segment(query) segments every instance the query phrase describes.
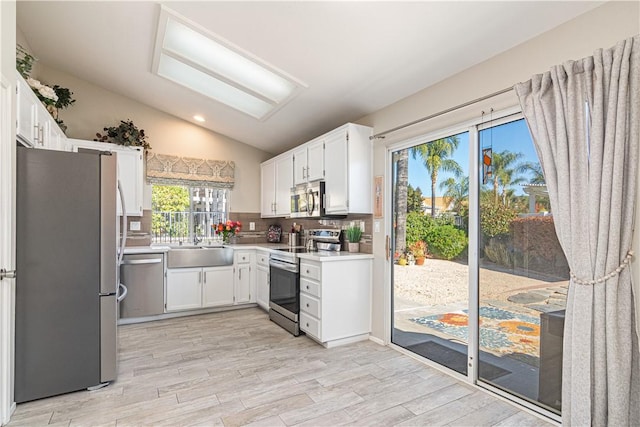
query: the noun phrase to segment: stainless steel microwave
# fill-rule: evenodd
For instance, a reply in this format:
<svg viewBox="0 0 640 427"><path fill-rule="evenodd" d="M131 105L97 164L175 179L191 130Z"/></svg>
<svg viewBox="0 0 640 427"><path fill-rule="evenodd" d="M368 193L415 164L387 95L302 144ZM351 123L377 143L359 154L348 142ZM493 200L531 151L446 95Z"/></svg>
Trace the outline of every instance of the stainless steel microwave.
<svg viewBox="0 0 640 427"><path fill-rule="evenodd" d="M291 218L319 218L324 216L324 207L325 181L316 181L309 183L298 185L292 189L291 196Z"/></svg>

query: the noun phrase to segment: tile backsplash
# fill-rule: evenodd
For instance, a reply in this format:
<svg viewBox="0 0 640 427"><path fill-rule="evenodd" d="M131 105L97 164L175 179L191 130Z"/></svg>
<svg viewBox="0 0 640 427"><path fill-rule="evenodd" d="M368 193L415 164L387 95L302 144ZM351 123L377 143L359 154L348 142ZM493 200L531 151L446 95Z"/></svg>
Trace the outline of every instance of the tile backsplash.
<svg viewBox="0 0 640 427"><path fill-rule="evenodd" d="M283 231L282 243L287 243L286 235L292 228L294 223L300 225L303 231L310 229L325 228L343 229L347 227L353 222L364 222L364 231L359 251L366 253L372 253L372 238L373 216L369 214L352 215L339 219L317 219L261 218L259 213L233 212L229 214L229 220L241 221L243 225L238 237L239 244L265 243L268 227L273 224L279 224ZM151 210L144 210L142 217L129 217L127 228L132 221L140 221L140 231L128 231L127 246L147 246L151 244ZM255 223L255 230L251 231L249 225L250 221Z"/></svg>
<svg viewBox="0 0 640 427"><path fill-rule="evenodd" d="M266 242L266 233L270 225L275 224L280 225L283 231L283 237L282 242L286 243L286 235L292 228L294 223L301 226L303 231L310 229L325 228L343 229L349 226L352 221L360 222L364 222L364 231L360 246L360 251L366 253L372 253L372 232L373 223L371 214L349 215L345 218L335 219L265 218L260 218L260 213L231 213L229 216L231 220L241 221L243 225L242 230L239 234L239 243L261 243ZM255 231L249 231L249 222L255 222Z"/></svg>

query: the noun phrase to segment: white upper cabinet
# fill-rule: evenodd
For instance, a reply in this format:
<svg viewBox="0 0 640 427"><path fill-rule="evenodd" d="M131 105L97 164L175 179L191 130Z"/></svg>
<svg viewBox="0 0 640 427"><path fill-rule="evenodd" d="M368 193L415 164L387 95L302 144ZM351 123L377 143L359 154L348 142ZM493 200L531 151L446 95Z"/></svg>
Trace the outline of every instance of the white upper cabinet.
<svg viewBox="0 0 640 427"><path fill-rule="evenodd" d="M324 175L324 166L325 168L324 155L325 151L323 138L318 138L297 148L293 150L294 164L294 184L296 185L318 180L323 179Z"/></svg>
<svg viewBox="0 0 640 427"><path fill-rule="evenodd" d="M290 202L291 188L293 185L293 154L289 152L261 164L261 217L282 217L289 216L291 207Z"/></svg>
<svg viewBox="0 0 640 427"><path fill-rule="evenodd" d="M344 215L352 213L372 214L372 180L373 147L370 138L372 131L371 127L349 123L330 132L261 164L261 217L289 216L291 207L290 203L291 187L320 179L325 181L325 215Z"/></svg>
<svg viewBox="0 0 640 427"><path fill-rule="evenodd" d="M271 217L275 216L275 160L272 159L261 164L261 217Z"/></svg>
<svg viewBox="0 0 640 427"><path fill-rule="evenodd" d="M143 212L144 159L144 153L141 147L130 147L100 142L70 139L69 142L72 146L73 151L84 149L115 152L117 156L117 160L118 178L122 186L124 194L126 212L128 216L142 216ZM118 215L122 215L122 209L119 196L117 202Z"/></svg>
<svg viewBox="0 0 640 427"><path fill-rule="evenodd" d="M16 71L17 87L17 113L16 134L18 139L25 145L30 147L55 150L66 150L66 137L58 125L42 103L37 97L22 76Z"/></svg>
<svg viewBox="0 0 640 427"><path fill-rule="evenodd" d="M340 215L352 213L358 213L367 214L372 212L372 166L373 158L372 143L369 138L372 134L372 128L353 124L347 124L327 134L324 138L326 155L332 160L325 164L325 214L330 215Z"/></svg>

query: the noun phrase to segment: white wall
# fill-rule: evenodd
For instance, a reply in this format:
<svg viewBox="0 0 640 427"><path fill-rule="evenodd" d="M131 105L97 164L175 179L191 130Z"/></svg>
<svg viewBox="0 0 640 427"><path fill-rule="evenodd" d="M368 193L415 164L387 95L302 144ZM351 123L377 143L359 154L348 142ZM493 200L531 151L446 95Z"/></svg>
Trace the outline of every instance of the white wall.
<svg viewBox="0 0 640 427"><path fill-rule="evenodd" d="M640 2L609 2L529 41L458 74L361 119L358 123L372 126L375 134L514 85L518 82L528 80L533 74L545 72L552 66L571 59L577 59L591 55L597 48L609 48L619 41L640 33ZM386 146L394 142L400 141L476 117L480 117L482 110L488 111L492 107L497 110L518 104L515 96L512 92L486 102L474 105L427 122L390 135L384 140L377 141L374 151L374 175L384 175L386 168ZM389 303L389 278L385 260L385 231L373 234L375 261L372 327L374 336L384 340L389 327L389 319L385 317ZM385 206L385 222L389 224L389 207ZM639 253L640 238L636 232L636 248ZM634 275L635 283L640 283L637 271ZM634 266L637 270L637 260Z"/></svg>
<svg viewBox="0 0 640 427"><path fill-rule="evenodd" d="M44 83L52 85L57 84L70 89L76 101L72 106L60 112L60 117L68 127L67 137L92 140L97 132L102 133L104 127L115 126L122 120L130 119L140 128L145 130L153 152L158 153L217 160L231 160L235 162L235 185L231 195L230 211L235 212L260 212L260 163L273 156L256 148L172 116L128 98L104 89L98 86L64 72L49 67L40 62L32 74ZM148 204L145 208L150 209L150 200Z"/></svg>

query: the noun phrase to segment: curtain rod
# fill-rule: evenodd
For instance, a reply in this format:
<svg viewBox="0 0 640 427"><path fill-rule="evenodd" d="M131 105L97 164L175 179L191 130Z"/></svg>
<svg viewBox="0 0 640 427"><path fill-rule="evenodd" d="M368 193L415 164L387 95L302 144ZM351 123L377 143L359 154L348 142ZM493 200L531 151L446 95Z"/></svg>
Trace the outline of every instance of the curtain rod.
<svg viewBox="0 0 640 427"><path fill-rule="evenodd" d="M419 119L376 134L370 137L370 140L380 139L384 139L387 134L394 132L437 117L448 113L467 106L480 102L513 90L513 87L509 87L495 92L455 106Z"/></svg>

